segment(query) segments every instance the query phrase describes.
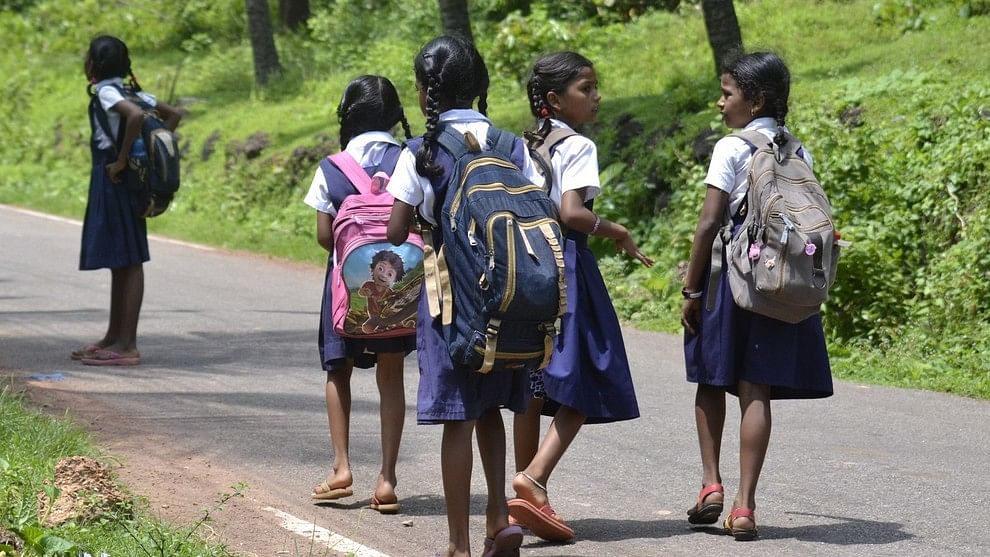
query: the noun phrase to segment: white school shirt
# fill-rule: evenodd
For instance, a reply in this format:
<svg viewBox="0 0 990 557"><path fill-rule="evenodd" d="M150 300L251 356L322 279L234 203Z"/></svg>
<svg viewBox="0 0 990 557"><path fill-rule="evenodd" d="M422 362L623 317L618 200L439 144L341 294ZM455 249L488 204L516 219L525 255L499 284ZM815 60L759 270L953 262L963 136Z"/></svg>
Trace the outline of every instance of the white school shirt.
<svg viewBox="0 0 990 557"><path fill-rule="evenodd" d="M124 86L122 78L117 77L99 81L94 87L102 107L107 114L108 124L110 128L109 132L115 139L111 139L105 132L94 115L93 121L95 130L94 135L99 149L108 149L114 145L120 122L120 114L111 108L121 101L125 99L118 89L109 85ZM136 93L143 100L153 107L157 105L157 99L152 95L142 91Z"/></svg>
<svg viewBox="0 0 990 557"><path fill-rule="evenodd" d="M553 186L549 196L559 210L561 206L562 198L564 192L586 188L583 195L583 202L591 201L599 194L601 189L597 151L597 147L593 141L582 135L575 135L562 140L554 149L550 161L552 170ZM550 119L552 127L573 130L567 124L556 119Z"/></svg>
<svg viewBox="0 0 990 557"><path fill-rule="evenodd" d="M397 146L401 145L390 133L382 131L373 131L360 134L349 140L344 150L365 168L378 166L382 161L388 148L393 145ZM336 217L337 211L329 195L328 186L324 172L318 167L304 200L305 204L332 217Z"/></svg>
<svg viewBox="0 0 990 557"><path fill-rule="evenodd" d="M429 179L419 175L416 169L415 153L407 147L401 153L394 172L387 187L388 192L396 199L418 208L419 214L428 222L435 225L439 222L432 213L435 202L435 194ZM482 113L469 109L454 109L443 112L438 119L440 123L449 124L459 133L471 132L483 144L487 138L487 132L492 123ZM524 158L523 173L533 184L542 185L543 179L529 155L527 150L523 149Z"/></svg>
<svg viewBox="0 0 990 557"><path fill-rule="evenodd" d="M714 147L707 175L704 183L729 193L729 210L731 215L735 215L748 193L748 171L752 156L752 147L739 137L726 136L719 140ZM743 130L757 130L771 140L777 132L778 127L774 118L768 117L761 117L750 122ZM809 166L813 165L812 156L802 144L801 155Z"/></svg>

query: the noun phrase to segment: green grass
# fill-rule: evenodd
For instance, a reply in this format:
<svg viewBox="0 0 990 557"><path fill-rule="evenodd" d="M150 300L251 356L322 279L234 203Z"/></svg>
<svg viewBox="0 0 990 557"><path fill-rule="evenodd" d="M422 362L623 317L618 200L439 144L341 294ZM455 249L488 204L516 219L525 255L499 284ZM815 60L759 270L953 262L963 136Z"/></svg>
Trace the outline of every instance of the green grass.
<svg viewBox="0 0 990 557"><path fill-rule="evenodd" d="M55 466L60 459L70 456L87 456L107 463L109 458L98 449L84 432L66 420L53 419L29 410L23 398L4 386L0 391L0 422L3 426L0 442L0 527L24 533L22 537L34 539L35 554L29 544L26 555L41 555L40 547L74 547L69 555L83 550L95 556L103 552L113 556L136 555L168 555L178 557L227 557L233 555L222 546L208 545L200 541L197 532L199 524L183 527L167 525L150 514L146 500L136 497L109 513L89 522L70 522L55 528L42 527L38 511L36 494L40 492L53 493L52 488L44 483L53 481ZM239 493L239 487L222 497L228 498Z"/></svg>
<svg viewBox="0 0 990 557"><path fill-rule="evenodd" d="M985 123L972 109L987 105L986 52L990 51L990 16L960 18L955 2L920 2L924 24L920 31L902 32L906 2L900 0L767 0L735 2L747 49L772 48L786 59L794 75L788 124L809 143L844 230L856 242L840 270L840 285L825 311L835 371L840 377L990 398L990 329L990 296L978 246L988 215ZM423 119L416 107L411 65L416 49L437 32L433 1L402 2L399 24L379 33L342 67L334 47L303 36L277 37L286 77L277 85L259 90L253 83L248 42L223 36L198 49L140 47L132 49L133 65L145 88L165 97L174 85L176 100L190 111L180 130L185 151L183 185L170 213L148 222L151 233L322 264L326 255L315 242L313 212L301 202L319 157L336 148L335 107L346 81L360 73L382 73L396 82L415 133L423 130ZM606 258L601 262L620 316L643 328L678 331L678 268L686 258L701 197L704 163L695 160L690 146L699 133L712 128L721 135L714 106L718 90L700 10L688 1L678 13L653 12L626 25L594 26L586 22L564 23L569 39L549 42L540 34L547 24L534 16L529 26L537 44L580 50L597 63L604 100L600 123L590 133L599 145L605 192L595 209L630 225L659 264L653 271L638 270L621 260ZM9 78L2 92L9 101L0 108L0 201L79 218L85 207L88 160L86 105L80 53L55 37L37 37L5 18L0 22L31 45L26 56L12 48L0 53L0 66ZM503 128L518 130L531 122L519 76L525 69L512 68L515 75L493 74L489 100L491 118ZM498 24L475 14L476 38L492 69L499 64ZM271 144L258 159L247 161L233 153L235 145L257 131L269 134ZM849 106L862 110L862 126L846 130L837 116ZM213 133L220 134L213 156L202 161L203 146ZM115 29L113 12L102 12L92 25ZM86 37L79 23L63 24L65 37ZM961 206L947 205L945 183L958 190ZM873 15L878 6L894 16L880 24ZM955 226L951 211L970 224L966 231ZM517 53L514 59L535 60L536 51ZM348 33L363 21L340 20ZM924 231L918 218L932 218L932 231ZM928 259L911 253L931 249Z"/></svg>

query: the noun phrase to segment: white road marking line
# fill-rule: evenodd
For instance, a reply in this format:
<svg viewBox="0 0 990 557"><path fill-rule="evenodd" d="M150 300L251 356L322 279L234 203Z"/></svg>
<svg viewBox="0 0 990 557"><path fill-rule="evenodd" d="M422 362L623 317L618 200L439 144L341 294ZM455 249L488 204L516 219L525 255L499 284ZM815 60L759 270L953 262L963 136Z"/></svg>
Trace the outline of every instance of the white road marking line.
<svg viewBox="0 0 990 557"><path fill-rule="evenodd" d="M387 555L324 528L317 526L313 523L300 519L273 507L265 507L261 510L273 513L282 520L282 527L298 535L321 543L325 543L327 548L359 557L388 557Z"/></svg>
<svg viewBox="0 0 990 557"><path fill-rule="evenodd" d="M82 226L82 221L39 212L23 208L0 204L0 208L36 217L77 226ZM155 235L149 235L148 238L155 241L211 252L216 251L216 249L211 247L199 244L191 243Z"/></svg>

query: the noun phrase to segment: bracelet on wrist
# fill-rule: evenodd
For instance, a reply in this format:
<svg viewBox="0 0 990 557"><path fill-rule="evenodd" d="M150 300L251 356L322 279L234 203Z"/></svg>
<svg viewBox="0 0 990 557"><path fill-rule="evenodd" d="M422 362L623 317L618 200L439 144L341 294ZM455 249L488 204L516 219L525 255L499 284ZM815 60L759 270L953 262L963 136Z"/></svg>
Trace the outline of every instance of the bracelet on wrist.
<svg viewBox="0 0 990 557"><path fill-rule="evenodd" d="M692 291L686 288L682 288L681 292L684 299L691 300L700 299L703 295L703 291Z"/></svg>
<svg viewBox="0 0 990 557"><path fill-rule="evenodd" d="M600 216L596 215L595 216L595 221L593 226L589 233L589 235L595 235L599 229L601 224L601 220Z"/></svg>

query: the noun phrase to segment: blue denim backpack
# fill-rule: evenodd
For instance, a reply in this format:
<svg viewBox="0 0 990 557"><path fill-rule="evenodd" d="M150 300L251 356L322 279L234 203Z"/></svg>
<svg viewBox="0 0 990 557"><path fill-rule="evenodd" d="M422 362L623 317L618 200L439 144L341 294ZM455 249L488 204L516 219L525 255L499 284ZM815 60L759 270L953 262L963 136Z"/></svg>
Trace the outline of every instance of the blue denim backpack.
<svg viewBox="0 0 990 557"><path fill-rule="evenodd" d="M488 140L483 149L472 134L461 135L446 125L438 135L438 141L454 160L437 227L423 232L426 239L426 287L431 315L439 319L454 364L485 373L495 370L541 369L546 367L552 354L559 319L566 307L562 237L554 205L542 187L531 182L510 158L516 136L493 127L488 130ZM442 247L436 251L431 235L438 232L442 235Z"/></svg>

